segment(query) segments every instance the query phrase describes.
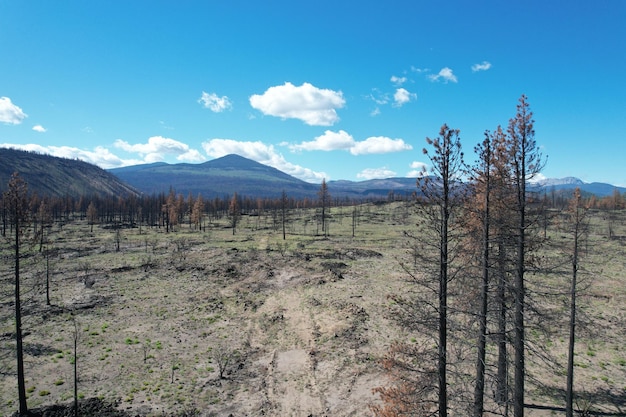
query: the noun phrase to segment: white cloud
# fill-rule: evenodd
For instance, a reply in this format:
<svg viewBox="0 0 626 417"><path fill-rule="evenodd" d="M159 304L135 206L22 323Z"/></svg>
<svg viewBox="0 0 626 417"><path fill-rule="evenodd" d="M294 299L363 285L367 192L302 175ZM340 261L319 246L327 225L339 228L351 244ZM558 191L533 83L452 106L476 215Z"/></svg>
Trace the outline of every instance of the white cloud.
<svg viewBox="0 0 626 417"><path fill-rule="evenodd" d="M406 143L401 139L392 139L387 137L380 136L376 137L369 137L364 141L356 142L354 146L350 148L350 153L354 155L379 154L403 151L412 149L412 146Z"/></svg>
<svg viewBox="0 0 626 417"><path fill-rule="evenodd" d="M381 179L395 177L397 172L390 170L386 167L382 167L380 168L366 168L356 175L358 179L359 178L367 180L372 179Z"/></svg>
<svg viewBox="0 0 626 417"><path fill-rule="evenodd" d="M392 139L384 136L370 137L363 141L358 142L349 134L342 130L335 132L328 130L322 135L317 137L312 141L304 142L294 145L287 145L291 151L324 151L347 150L354 155L379 154L395 152L407 150L411 150L412 146L406 143L401 139Z"/></svg>
<svg viewBox="0 0 626 417"><path fill-rule="evenodd" d="M317 137L312 141L304 142L294 145L287 145L291 151L324 151L347 150L354 155L379 154L411 150L412 146L406 143L401 139L392 139L384 136L370 137L363 141L358 142L349 134L342 130L335 132L328 130L322 135Z"/></svg>
<svg viewBox="0 0 626 417"><path fill-rule="evenodd" d="M106 148L99 146L92 150L86 150L78 148L65 146L58 147L56 146L43 146L35 144L28 144L22 145L5 143L0 145L0 147L5 147L52 155L53 156L71 159L78 159L98 166L105 169L140 164L147 162L145 161L132 159L124 160L113 154Z"/></svg>
<svg viewBox="0 0 626 417"><path fill-rule="evenodd" d="M207 93L203 91L201 96L197 101L202 104L204 108L207 108L214 112L218 113L232 108L232 103L228 97L226 96L219 97L216 93Z"/></svg>
<svg viewBox="0 0 626 417"><path fill-rule="evenodd" d="M176 159L179 161L186 162L202 162L206 161L206 159L198 150L194 149L189 149L188 151L182 154L178 155Z"/></svg>
<svg viewBox="0 0 626 417"><path fill-rule="evenodd" d="M415 93L411 93L407 90L403 88L398 88L394 94L394 102L395 100L394 106L396 107L400 107L405 104L409 102L413 99L417 99L417 95Z"/></svg>
<svg viewBox="0 0 626 417"><path fill-rule="evenodd" d="M47 131L48 130L41 125L36 125L31 129L37 132L43 133Z"/></svg>
<svg viewBox="0 0 626 417"><path fill-rule="evenodd" d="M293 118L298 119L309 125L322 126L330 126L340 120L335 109L342 108L345 104L342 92L325 89L320 89L307 82L298 87L287 81L284 85L271 87L260 95L252 95L249 99L251 106L265 114L286 119Z"/></svg>
<svg viewBox="0 0 626 417"><path fill-rule="evenodd" d="M216 158L231 154L236 154L256 161L263 164L273 167L302 180L311 182L320 183L324 178L328 179L328 175L322 172L318 172L290 163L279 153L274 149L273 145L267 145L259 141L252 142L248 141L238 141L230 139L225 139L215 138L202 143L202 147L209 156Z"/></svg>
<svg viewBox="0 0 626 417"><path fill-rule="evenodd" d="M390 80L393 84L397 86L401 86L403 84L407 81L407 78L405 77L398 77L394 75L395 76L391 76Z"/></svg>
<svg viewBox="0 0 626 417"><path fill-rule="evenodd" d="M20 107L12 103L11 99L7 97L0 97L0 122L7 124L20 124L27 116Z"/></svg>
<svg viewBox="0 0 626 417"><path fill-rule="evenodd" d="M315 138L313 141L303 142L297 145L290 145L289 148L293 151L297 151L301 150L310 151L319 150L323 151L344 150L349 149L355 145L355 141L353 137L343 130L336 132L326 130L324 134Z"/></svg>
<svg viewBox="0 0 626 417"><path fill-rule="evenodd" d="M453 70L447 67L443 67L438 74L433 74L429 75L429 79L434 82L439 81L441 78L445 83L449 82L453 82L455 83L458 81L456 76L453 74Z"/></svg>
<svg viewBox="0 0 626 417"><path fill-rule="evenodd" d="M425 163L417 161L413 161L410 165L410 168L415 169L425 169L428 165Z"/></svg>
<svg viewBox="0 0 626 417"><path fill-rule="evenodd" d="M410 165L411 171L409 171L406 175L406 177L421 177L425 175L426 175L428 165L425 163L417 161L413 161Z"/></svg>
<svg viewBox="0 0 626 417"><path fill-rule="evenodd" d="M377 107L370 112L370 116L374 117L380 115L381 113L381 111L379 107Z"/></svg>
<svg viewBox="0 0 626 417"><path fill-rule="evenodd" d="M188 145L176 140L159 136L154 136L149 138L147 143L139 144L130 144L123 140L119 139L115 141L114 146L127 152L133 153L137 153L142 156L144 161L149 163L163 161L166 155L175 155L177 160L189 162L201 162L207 160L197 150L191 149Z"/></svg>
<svg viewBox="0 0 626 417"><path fill-rule="evenodd" d="M423 73L428 72L431 70L427 68L420 68L413 66L411 67L411 71L418 73Z"/></svg>
<svg viewBox="0 0 626 417"><path fill-rule="evenodd" d="M473 64L471 68L473 72L484 71L486 71L490 69L492 64L487 61L484 61L480 64Z"/></svg>

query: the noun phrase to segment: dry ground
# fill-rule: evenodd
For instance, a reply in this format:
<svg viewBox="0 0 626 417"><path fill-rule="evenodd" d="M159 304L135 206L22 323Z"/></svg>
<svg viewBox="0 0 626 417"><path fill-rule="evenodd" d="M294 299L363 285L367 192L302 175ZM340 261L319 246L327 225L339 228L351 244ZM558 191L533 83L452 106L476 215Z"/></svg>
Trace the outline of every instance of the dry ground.
<svg viewBox="0 0 626 417"><path fill-rule="evenodd" d="M355 238L351 237L351 220L335 210L329 238L316 235L315 225L292 218L287 240L254 218L244 218L236 234L219 224L201 233L182 225L174 234L160 229L123 229L120 251L116 251L115 232L97 227L92 234L85 222L77 221L51 232L51 306L46 306L42 283L46 265L36 246L23 260L24 275L26 376L30 407L72 401L74 336L78 336L79 397L118 400L120 409L143 415L162 415L200 410L202 415L341 416L371 415L368 406L378 400L371 389L388 383L378 362L394 339L410 339L389 316L389 295L410 286L397 261L403 253L402 232L412 224L402 206L369 207L362 214ZM589 392L594 405L615 414L626 395L626 316L625 239L608 240L599 233L588 253L595 253L591 286L582 300L585 317L594 321L584 329L577 350L577 388ZM10 257L4 252L0 337L0 414L7 415L17 409L10 274ZM565 386L563 371L544 371L539 360L531 361L532 373L555 389ZM529 403L560 407L549 389L529 391ZM550 348L563 366L566 335L558 327ZM554 411L529 410L529 416L553 415ZM553 240L564 239L555 228Z"/></svg>

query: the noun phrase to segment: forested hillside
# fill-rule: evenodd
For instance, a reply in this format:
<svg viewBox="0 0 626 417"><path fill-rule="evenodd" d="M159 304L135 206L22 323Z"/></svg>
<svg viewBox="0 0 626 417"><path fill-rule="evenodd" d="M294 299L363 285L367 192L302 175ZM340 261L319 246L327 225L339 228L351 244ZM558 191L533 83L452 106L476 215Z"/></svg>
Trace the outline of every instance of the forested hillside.
<svg viewBox="0 0 626 417"><path fill-rule="evenodd" d="M308 183L286 174L276 169L237 155L228 155L200 164L173 164L159 163L112 169L108 171L146 194L155 194L166 192L171 188L184 195L191 194L195 196L201 195L206 199L218 197L222 198L236 193L242 196L268 198L274 198L280 196L283 191L293 197L300 198L315 196L318 186Z"/></svg>
<svg viewBox="0 0 626 417"><path fill-rule="evenodd" d="M126 184L113 175L98 167L83 161L56 157L48 155L7 148L0 148L0 192L5 191L11 175L16 171L27 182L31 192L35 192L41 196L61 197L69 195L75 197L93 195L109 195L122 196L130 194L136 194L136 190Z"/></svg>

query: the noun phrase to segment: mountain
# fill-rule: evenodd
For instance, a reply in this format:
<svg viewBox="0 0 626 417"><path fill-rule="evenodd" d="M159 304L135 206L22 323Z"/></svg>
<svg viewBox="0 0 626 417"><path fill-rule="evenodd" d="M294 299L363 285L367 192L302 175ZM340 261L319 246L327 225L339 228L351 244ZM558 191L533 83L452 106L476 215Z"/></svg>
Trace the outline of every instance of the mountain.
<svg viewBox="0 0 626 417"><path fill-rule="evenodd" d="M0 192L6 191L10 178L14 172L18 172L20 176L27 183L29 192L35 192L40 195L60 197L69 195L75 197L90 195L122 195L137 194L136 190L121 181L116 177L105 170L91 164L79 160L62 158L31 152L7 148L0 148Z"/></svg>
<svg viewBox="0 0 626 417"><path fill-rule="evenodd" d="M600 183L596 182L590 183L586 183L579 179L574 177L565 177L567 178L555 179L544 179L530 184L529 189L530 191L550 193L554 191L560 194L566 194L567 198L575 188L580 188L582 193L592 194L601 197L611 195L616 190L622 194L626 192L626 187L620 187L605 183Z"/></svg>
<svg viewBox="0 0 626 417"><path fill-rule="evenodd" d="M328 183L329 193L333 196L347 197L374 198L387 197L391 191L400 195L410 195L414 192L418 192L416 178L401 177L397 178L375 179L355 182L346 180L330 181Z"/></svg>
<svg viewBox="0 0 626 417"><path fill-rule="evenodd" d="M142 192L149 194L167 192L171 186L179 194L186 195L190 193L194 196L201 193L205 198L222 197L236 193L250 197L279 197L284 190L289 197L298 198L316 198L319 188L319 184L313 184L300 180L281 171L235 154L231 154L200 164L177 164L157 163L110 169L110 172ZM400 194L410 194L416 190L416 178L390 178L356 182L344 180L328 182L328 189L333 198L386 198L391 190Z"/></svg>
<svg viewBox="0 0 626 417"><path fill-rule="evenodd" d="M184 163L176 164L158 163L110 169L110 173L144 193L149 194L167 193L171 186L177 193L184 195L191 194L195 196L201 193L204 198L222 197L236 193L251 197L279 197L284 189L289 197L297 198L310 197L316 195L319 186L300 180L274 168L234 154L230 154L201 164L188 164Z"/></svg>
<svg viewBox="0 0 626 417"><path fill-rule="evenodd" d="M194 195L201 194L206 198L222 197L236 193L250 197L264 197L275 198L280 196L283 190L291 198L316 198L320 185L305 182L276 169L238 155L231 154L200 164L168 164L163 162L110 169L111 173L143 193L150 194L167 193L170 187L182 195ZM327 182L329 192L333 198L378 199L387 197L391 190L397 196L402 195L407 196L419 191L415 179L403 177L360 181L337 180ZM546 179L529 185L529 191L569 193L577 186L584 192L601 196L610 195L616 187L622 194L626 189L602 183L586 183L574 177L559 179Z"/></svg>
<svg viewBox="0 0 626 417"><path fill-rule="evenodd" d="M168 164L162 162L111 169L106 171L94 165L75 159L60 158L42 154L0 147L0 193L5 191L11 175L17 171L27 183L30 191L34 191L41 195L61 196L102 195L126 195L140 192L147 194L167 193L171 186L179 194L201 194L206 198L222 197L236 193L250 197L279 197L284 190L290 198L316 198L320 185L303 181L274 168L240 156L232 154L200 164ZM387 198L391 191L397 196L407 196L417 191L416 178L389 178L361 181L336 180L328 182L329 192L333 198L378 199ZM577 178L568 177L559 179L545 179L529 184L529 191L544 193L556 193L567 198L577 186L586 194L593 194L599 197L610 195L616 190L621 193L626 193L626 188L603 183L586 183Z"/></svg>
<svg viewBox="0 0 626 417"><path fill-rule="evenodd" d="M573 186L574 188L577 186L581 186L585 184L582 180L574 177L559 178L561 179L553 178L548 178L542 179L531 184L542 187L550 187L554 186L563 187Z"/></svg>

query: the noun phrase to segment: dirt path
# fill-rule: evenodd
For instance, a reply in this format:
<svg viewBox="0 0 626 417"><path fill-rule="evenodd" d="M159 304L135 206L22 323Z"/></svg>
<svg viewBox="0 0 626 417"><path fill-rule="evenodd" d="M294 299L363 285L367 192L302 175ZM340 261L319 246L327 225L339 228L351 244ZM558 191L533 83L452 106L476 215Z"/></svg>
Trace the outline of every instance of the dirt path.
<svg viewBox="0 0 626 417"><path fill-rule="evenodd" d="M315 373L315 363L310 352L315 351L315 326L309 312L304 309L302 288L287 288L272 296L268 299L260 313L262 317L271 317L275 319L275 323L270 331L275 333L277 337L269 337L268 342L282 340L284 341L269 353L270 357L264 384L265 392L264 394L272 415L308 416L313 415L323 415L326 409L326 402L322 393L318 388ZM283 271L276 274L279 285L289 281L289 273Z"/></svg>
<svg viewBox="0 0 626 417"><path fill-rule="evenodd" d="M265 303L258 311L259 323L257 340L264 341L266 352L262 360L263 368L267 369L263 383L265 404L268 414L278 416L301 416L364 415L368 411L357 406L371 401L372 395L371 388L377 384L379 376L364 372L362 362L358 358L357 349L345 342L344 335L355 330L355 315L350 312L356 309L353 304L334 303L325 298L321 300L311 297L311 288L304 285L289 285L299 280L297 270L293 269L276 270L273 278L278 290L268 297Z"/></svg>

